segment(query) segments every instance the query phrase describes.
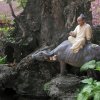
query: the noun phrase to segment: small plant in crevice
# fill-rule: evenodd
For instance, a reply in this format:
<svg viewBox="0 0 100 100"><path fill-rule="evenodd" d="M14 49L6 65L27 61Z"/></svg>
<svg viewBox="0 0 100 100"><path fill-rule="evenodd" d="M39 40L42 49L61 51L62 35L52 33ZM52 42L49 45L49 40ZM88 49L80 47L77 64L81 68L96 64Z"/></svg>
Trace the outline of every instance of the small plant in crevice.
<svg viewBox="0 0 100 100"><path fill-rule="evenodd" d="M81 81L83 85L83 87L80 91L77 97L77 100L100 100L100 81L95 80L92 78L89 78L85 79ZM100 72L100 61L96 62L97 61L94 60L90 61L86 63L82 66L80 70L83 71L87 71L85 70L91 69L96 70Z"/></svg>
<svg viewBox="0 0 100 100"><path fill-rule="evenodd" d="M6 64L7 60L6 59L7 56L6 56L1 57L0 55L0 64Z"/></svg>
<svg viewBox="0 0 100 100"><path fill-rule="evenodd" d="M50 82L47 82L44 86L44 91L48 92L48 91L50 87Z"/></svg>

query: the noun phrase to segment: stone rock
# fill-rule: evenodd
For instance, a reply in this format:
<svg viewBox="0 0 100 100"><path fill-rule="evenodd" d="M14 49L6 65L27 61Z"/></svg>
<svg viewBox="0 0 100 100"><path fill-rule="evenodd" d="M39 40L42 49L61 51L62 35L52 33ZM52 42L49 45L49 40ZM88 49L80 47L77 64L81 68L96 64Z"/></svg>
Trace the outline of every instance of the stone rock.
<svg viewBox="0 0 100 100"><path fill-rule="evenodd" d="M10 67L6 64L0 64L0 90L2 90L6 88L7 87L11 86L12 85L12 81L16 78L16 73L12 67Z"/></svg>
<svg viewBox="0 0 100 100"><path fill-rule="evenodd" d="M72 75L68 75L66 76L58 76L53 79L44 85L44 89L50 97L55 98L57 99L55 100L75 100L75 99L77 95L76 94L76 90L78 89L80 82L80 81L79 77Z"/></svg>
<svg viewBox="0 0 100 100"><path fill-rule="evenodd" d="M7 64L1 65L0 66L0 91L1 91L7 88L10 88L14 90L19 94L22 95L27 94L25 95L40 96L47 96L47 95L43 89L43 85L53 77L56 75L58 70L56 70L58 69L54 67L55 63L49 63L48 65L48 62L41 62L35 61L34 65L33 63L26 66L25 68L25 66L20 70L21 69L17 69L17 66L13 67L9 67ZM49 68L48 66L49 64Z"/></svg>
<svg viewBox="0 0 100 100"><path fill-rule="evenodd" d="M51 80L52 77L56 75L54 74L57 74L57 72L56 68L55 68L53 63L49 64L49 68L48 65L47 66L46 61L45 63L43 62L38 62L38 61L34 63L36 64L32 64L28 66L29 67L24 70L21 70L18 75L16 80L15 81L14 86L14 90L19 94L23 94L35 96L46 96L46 94L44 90L43 91L43 86L47 81Z"/></svg>

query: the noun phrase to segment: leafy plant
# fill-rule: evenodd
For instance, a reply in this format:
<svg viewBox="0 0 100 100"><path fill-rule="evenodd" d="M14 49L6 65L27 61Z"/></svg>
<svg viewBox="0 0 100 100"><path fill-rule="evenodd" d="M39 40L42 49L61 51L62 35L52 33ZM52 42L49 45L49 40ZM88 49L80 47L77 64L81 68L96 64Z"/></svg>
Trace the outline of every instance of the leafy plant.
<svg viewBox="0 0 100 100"><path fill-rule="evenodd" d="M98 61L97 63L96 61L96 66L95 70L96 70L100 71L100 61Z"/></svg>
<svg viewBox="0 0 100 100"><path fill-rule="evenodd" d="M0 28L0 32L2 33L2 38L5 38L6 40L7 41L13 43L15 42L15 40L11 35L13 34L10 34L14 31L14 27L8 28L10 27L2 27L4 28Z"/></svg>
<svg viewBox="0 0 100 100"><path fill-rule="evenodd" d="M47 91L48 91L50 87L50 83L48 81L44 86L44 90Z"/></svg>
<svg viewBox="0 0 100 100"><path fill-rule="evenodd" d="M88 78L90 79L85 79L81 81L81 82L85 84L84 86L78 95L77 100L90 100L88 99L93 98L93 100L100 100L100 82L97 81L92 79L93 78Z"/></svg>
<svg viewBox="0 0 100 100"><path fill-rule="evenodd" d="M87 78L89 79L85 79L81 81L84 85L84 86L81 90L77 97L77 100L91 100L89 99L93 98L93 100L100 100L100 81L94 80L91 78ZM90 61L86 63L82 66L80 70L83 71L87 71L85 70L91 69L100 71L100 61L96 62L97 61L93 60L91 61Z"/></svg>
<svg viewBox="0 0 100 100"><path fill-rule="evenodd" d="M96 62L97 61L94 60L90 61L84 64L80 69L80 71L85 71L89 69L92 69L100 71L100 61Z"/></svg>
<svg viewBox="0 0 100 100"><path fill-rule="evenodd" d="M11 36L15 28L16 27L10 26L8 25L12 25L14 23L13 19L11 22L5 15L0 15L1 20L4 24L2 28L1 26L0 29L1 37L0 38L3 38L3 41L5 39L7 41L13 43L15 42L15 39Z"/></svg>
<svg viewBox="0 0 100 100"><path fill-rule="evenodd" d="M6 62L6 56L2 57L0 55L0 64L5 64Z"/></svg>

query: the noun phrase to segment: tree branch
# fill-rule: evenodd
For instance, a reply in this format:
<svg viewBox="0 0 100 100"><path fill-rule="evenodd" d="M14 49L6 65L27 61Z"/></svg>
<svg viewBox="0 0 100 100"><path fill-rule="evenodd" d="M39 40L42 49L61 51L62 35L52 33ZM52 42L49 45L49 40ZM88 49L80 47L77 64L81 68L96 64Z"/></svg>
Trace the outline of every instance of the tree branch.
<svg viewBox="0 0 100 100"><path fill-rule="evenodd" d="M11 10L12 15L15 19L16 21L23 33L22 37L25 37L26 33L25 35L26 32L23 26L19 20L18 19L14 12L12 5L12 3L10 2L8 2L9 6Z"/></svg>

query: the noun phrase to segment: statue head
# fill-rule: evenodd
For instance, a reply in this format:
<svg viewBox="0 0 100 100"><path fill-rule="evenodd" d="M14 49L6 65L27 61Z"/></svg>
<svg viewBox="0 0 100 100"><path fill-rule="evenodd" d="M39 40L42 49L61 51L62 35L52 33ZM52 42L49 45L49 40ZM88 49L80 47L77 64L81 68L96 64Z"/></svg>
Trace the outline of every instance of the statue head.
<svg viewBox="0 0 100 100"><path fill-rule="evenodd" d="M32 59L34 55L34 59L40 61L46 61L50 58L46 55L46 52L45 51L41 51L37 53L32 55Z"/></svg>
<svg viewBox="0 0 100 100"><path fill-rule="evenodd" d="M77 19L77 21L80 26L84 25L86 17L85 18L84 14L80 14L80 15Z"/></svg>

